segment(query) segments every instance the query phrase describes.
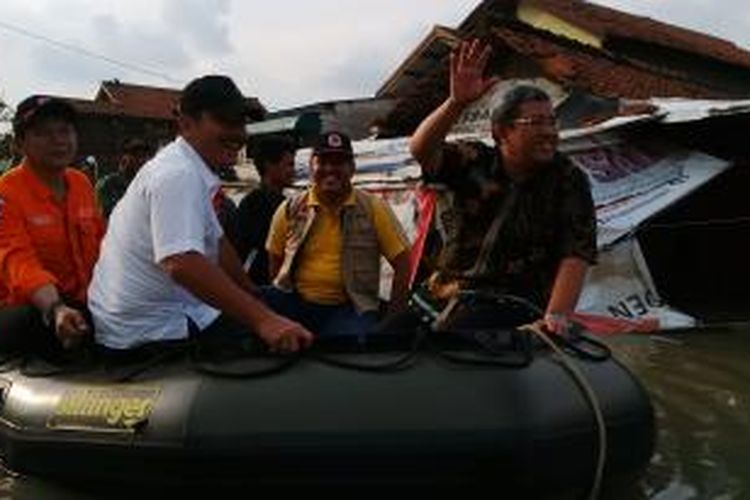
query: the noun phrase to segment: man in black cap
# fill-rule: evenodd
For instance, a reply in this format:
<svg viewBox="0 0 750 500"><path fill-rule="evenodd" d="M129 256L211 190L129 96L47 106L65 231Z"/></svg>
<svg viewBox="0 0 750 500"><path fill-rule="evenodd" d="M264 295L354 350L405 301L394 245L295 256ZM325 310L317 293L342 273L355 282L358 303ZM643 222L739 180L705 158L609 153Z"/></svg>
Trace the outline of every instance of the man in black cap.
<svg viewBox="0 0 750 500"><path fill-rule="evenodd" d="M321 336L365 335L376 326L378 318L381 255L386 258L394 269L390 298L390 311L396 312L404 308L408 284L408 256L409 244L399 223L390 208L382 199L354 188L351 182L355 169L352 146L349 138L340 132L329 132L319 138L311 158L311 188L281 204L273 217L266 247L269 254L271 276L275 277L274 287L265 291L269 304L283 314L296 319Z"/></svg>
<svg viewBox="0 0 750 500"><path fill-rule="evenodd" d="M21 163L0 177L0 348L30 350L54 356L61 353L61 347L68 348L76 345L91 333L85 311L86 292L97 257L103 230L103 222L97 207L93 189L86 176L71 166L77 150L76 111L65 101L47 96L32 96L19 103L13 122L15 146L23 155Z"/></svg>
<svg viewBox="0 0 750 500"><path fill-rule="evenodd" d="M210 75L193 80L183 91L179 105L180 136L164 148L139 171L111 217L89 292L89 304L94 320L97 342L114 351L128 350L144 344L185 338L190 334L212 337L241 334L249 330L263 339L272 350L296 351L309 345L312 339L311 333L298 324L271 311L253 295L254 286L243 271L236 255L224 234L212 204L221 185L216 171L235 163L237 154L246 142L245 124L250 112L247 102L230 78L224 76Z"/></svg>

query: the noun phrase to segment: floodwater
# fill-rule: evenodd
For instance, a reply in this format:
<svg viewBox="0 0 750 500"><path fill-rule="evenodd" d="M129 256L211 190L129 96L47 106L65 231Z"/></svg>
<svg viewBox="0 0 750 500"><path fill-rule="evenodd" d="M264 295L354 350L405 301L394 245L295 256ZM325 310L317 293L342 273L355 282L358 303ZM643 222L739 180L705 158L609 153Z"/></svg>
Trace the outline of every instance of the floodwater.
<svg viewBox="0 0 750 500"><path fill-rule="evenodd" d="M615 350L618 356L638 377L651 395L657 417L658 435L657 448L646 474L635 488L625 496L613 496L613 498L646 498L662 500L701 499L750 499L750 327L744 326L719 330L650 337L624 337L617 340Z"/></svg>
<svg viewBox="0 0 750 500"><path fill-rule="evenodd" d="M611 500L636 500L645 499L664 500L715 499L725 500L750 498L750 326L655 336L623 336L610 341L617 357L633 371L650 393L656 413L658 429L657 448L651 463L640 481L625 488L606 492L602 497ZM49 498L71 499L104 498L100 496L83 495L35 480L0 478L0 498L26 499Z"/></svg>

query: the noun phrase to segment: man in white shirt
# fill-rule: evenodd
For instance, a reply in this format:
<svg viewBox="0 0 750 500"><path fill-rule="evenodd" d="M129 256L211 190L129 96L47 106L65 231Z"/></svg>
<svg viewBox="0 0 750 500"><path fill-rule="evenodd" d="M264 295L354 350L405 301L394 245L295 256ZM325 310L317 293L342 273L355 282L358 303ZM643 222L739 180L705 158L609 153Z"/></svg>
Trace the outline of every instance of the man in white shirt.
<svg viewBox="0 0 750 500"><path fill-rule="evenodd" d="M187 338L191 327L203 333L219 335L232 324L225 316L262 338L275 351L295 351L310 345L313 335L300 325L271 311L253 296L254 287L243 271L234 250L225 237L211 202L221 186L216 170L233 164L246 139L244 127L248 111L246 100L229 77L210 75L193 80L183 91L179 106L180 136L162 150L141 169L112 213L89 290L89 305L93 316L97 342L110 349L125 350L152 342Z"/></svg>

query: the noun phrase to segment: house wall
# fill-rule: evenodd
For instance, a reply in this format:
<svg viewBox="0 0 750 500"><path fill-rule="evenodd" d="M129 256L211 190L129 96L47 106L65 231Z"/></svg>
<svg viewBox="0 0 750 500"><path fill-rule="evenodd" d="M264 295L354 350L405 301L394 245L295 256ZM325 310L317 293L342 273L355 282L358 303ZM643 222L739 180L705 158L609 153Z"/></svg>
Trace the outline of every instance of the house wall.
<svg viewBox="0 0 750 500"><path fill-rule="evenodd" d="M105 115L83 115L79 117L78 126L79 145L78 150L78 158L82 159L88 156L94 156L97 161L100 176L116 169L120 149L125 140L133 137L142 139L159 147L171 141L176 136L176 125L174 121L141 119L137 118Z"/></svg>
<svg viewBox="0 0 750 500"><path fill-rule="evenodd" d="M602 48L602 40L594 34L576 26L527 2L521 2L518 7L516 15L518 19L538 29L548 31L557 35L565 37L596 48Z"/></svg>
<svg viewBox="0 0 750 500"><path fill-rule="evenodd" d="M317 114L320 119L320 130L325 131L336 130L347 134L354 140L360 140L371 136L374 123L385 116L395 107L397 100L386 98L373 98L356 100L320 103L302 107L278 111L271 114L269 119L276 119L286 117L298 117L304 114ZM296 139L301 147L311 146L316 138L289 131L284 134Z"/></svg>
<svg viewBox="0 0 750 500"><path fill-rule="evenodd" d="M375 120L388 114L394 106L396 101L393 99L376 99L378 100L363 101L343 102L335 104L332 110L321 114L323 131L336 129L346 133L354 140L360 140L372 135L372 127Z"/></svg>
<svg viewBox="0 0 750 500"><path fill-rule="evenodd" d="M670 305L710 322L746 319L750 305L750 292L745 278L750 275L750 261L747 257L747 243L750 239L750 210L746 201L750 185L750 164L736 164L732 169L711 183L647 223L639 232L639 239L660 294Z"/></svg>
<svg viewBox="0 0 750 500"><path fill-rule="evenodd" d="M750 205L746 202L750 189L750 146L745 132L750 124L750 116L745 114L679 124L659 131L658 136L663 141L701 150L734 163L731 169L692 195L687 197L645 225L639 233L639 240L660 293L672 305L711 321L746 319L750 308L750 289L747 285L747 278L750 274L750 260L747 256L747 249L750 238ZM653 136L655 131L645 132Z"/></svg>

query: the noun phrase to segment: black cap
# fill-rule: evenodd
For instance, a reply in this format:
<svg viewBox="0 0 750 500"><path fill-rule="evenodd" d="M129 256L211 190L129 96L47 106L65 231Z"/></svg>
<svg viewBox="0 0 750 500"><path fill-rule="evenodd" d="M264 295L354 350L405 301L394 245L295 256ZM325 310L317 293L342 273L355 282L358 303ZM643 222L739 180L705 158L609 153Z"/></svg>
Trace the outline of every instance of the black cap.
<svg viewBox="0 0 750 500"><path fill-rule="evenodd" d="M313 149L313 155L338 154L353 157L353 151L351 141L349 137L342 133L333 131L322 134L322 135L318 137Z"/></svg>
<svg viewBox="0 0 750 500"><path fill-rule="evenodd" d="M229 123L245 123L253 113L248 102L234 83L229 77L220 75L207 75L191 81L183 90L180 100L179 109L180 113L190 116L197 117L204 112L208 113L216 118Z"/></svg>
<svg viewBox="0 0 750 500"><path fill-rule="evenodd" d="M34 95L25 99L17 106L15 114L12 121L13 132L16 137L21 136L32 125L42 119L47 118L60 118L70 123L75 125L77 118L77 114L74 108L68 103L61 99L44 95Z"/></svg>

